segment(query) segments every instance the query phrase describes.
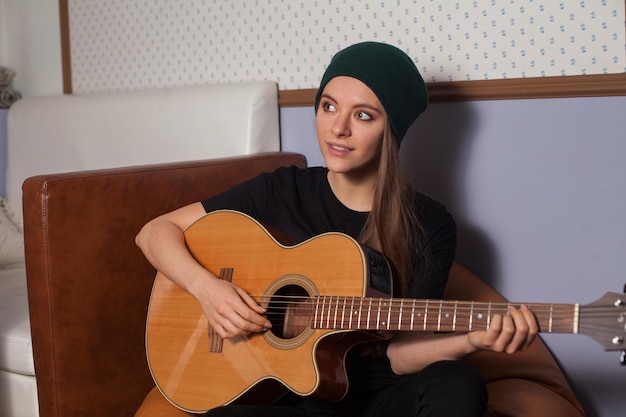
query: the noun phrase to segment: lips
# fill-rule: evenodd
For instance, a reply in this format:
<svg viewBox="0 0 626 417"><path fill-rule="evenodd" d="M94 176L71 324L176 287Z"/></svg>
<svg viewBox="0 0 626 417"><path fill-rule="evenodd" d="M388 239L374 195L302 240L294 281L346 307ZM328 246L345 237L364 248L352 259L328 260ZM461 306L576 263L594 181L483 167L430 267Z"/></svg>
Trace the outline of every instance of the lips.
<svg viewBox="0 0 626 417"><path fill-rule="evenodd" d="M332 143L328 143L328 148L331 153L336 154L343 155L348 153L354 149L338 144Z"/></svg>

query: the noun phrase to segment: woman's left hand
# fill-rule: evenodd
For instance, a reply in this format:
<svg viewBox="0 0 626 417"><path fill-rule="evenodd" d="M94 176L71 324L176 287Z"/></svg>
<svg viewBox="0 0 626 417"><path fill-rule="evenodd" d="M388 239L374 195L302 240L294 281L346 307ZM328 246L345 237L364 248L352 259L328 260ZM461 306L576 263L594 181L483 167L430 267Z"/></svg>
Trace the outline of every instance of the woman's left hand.
<svg viewBox="0 0 626 417"><path fill-rule="evenodd" d="M526 350L536 337L539 329L535 316L529 308L525 305L521 305L520 309L511 307L507 316L499 315L494 315L491 319L489 330L470 332L467 336L470 344L478 350L485 350L499 352L513 353L522 350Z"/></svg>
<svg viewBox="0 0 626 417"><path fill-rule="evenodd" d="M527 349L537 336L538 330L538 325L534 314L523 304L519 309L511 308L508 315L496 315L492 316L488 330L480 330L467 333L439 333L435 334L415 332L401 332L394 335L387 348L387 354L394 374L403 375L418 372L427 366L437 361L446 360L458 360L477 351L491 351L512 353Z"/></svg>

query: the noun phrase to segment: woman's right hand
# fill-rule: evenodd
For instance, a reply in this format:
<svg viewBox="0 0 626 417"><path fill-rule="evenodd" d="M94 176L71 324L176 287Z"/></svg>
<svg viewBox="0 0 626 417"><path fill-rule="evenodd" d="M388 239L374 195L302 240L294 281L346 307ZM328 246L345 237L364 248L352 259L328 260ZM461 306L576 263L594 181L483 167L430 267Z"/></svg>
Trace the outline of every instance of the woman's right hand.
<svg viewBox="0 0 626 417"><path fill-rule="evenodd" d="M239 287L227 281L215 278L209 282L203 279L202 284L197 290L192 290L192 294L199 301L210 324L213 328L222 338L227 339L243 336L253 333L266 331L271 328L271 322L264 316L265 310L247 293Z"/></svg>
<svg viewBox="0 0 626 417"><path fill-rule="evenodd" d="M201 203L194 203L152 219L142 228L136 238L136 242L150 263L159 271L182 289L188 292L198 300L210 324L223 339L232 338L266 330L272 327L270 323L264 316L265 312L252 297L242 289L227 281L218 278L207 270L192 257L185 244L184 230L200 218L206 214Z"/></svg>

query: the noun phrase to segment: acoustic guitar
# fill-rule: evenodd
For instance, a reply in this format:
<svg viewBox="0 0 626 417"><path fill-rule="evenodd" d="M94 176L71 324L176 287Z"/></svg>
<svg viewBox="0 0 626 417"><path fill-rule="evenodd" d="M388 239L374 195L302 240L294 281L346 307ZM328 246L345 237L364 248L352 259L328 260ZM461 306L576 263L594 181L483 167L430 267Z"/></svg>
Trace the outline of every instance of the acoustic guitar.
<svg viewBox="0 0 626 417"><path fill-rule="evenodd" d="M342 233L325 233L298 245L288 246L279 243L269 231L252 218L234 211L216 211L203 217L185 231L186 244L197 261L221 279L230 281L248 292L266 309L273 328L263 333L224 340L211 328L198 302L158 272L151 295L147 320L146 345L149 367L157 387L172 404L187 412L204 412L220 405L258 401L261 390L263 399L289 391L300 395L339 401L348 390L344 361L347 351L358 344L381 339L383 331L464 332L488 329L493 314L506 315L511 303L403 299L391 298L391 280L387 262L381 255ZM594 338L607 350L624 350L626 343L626 295L608 292L596 302L584 306L577 304L527 304L537 318L542 333L582 333Z"/></svg>

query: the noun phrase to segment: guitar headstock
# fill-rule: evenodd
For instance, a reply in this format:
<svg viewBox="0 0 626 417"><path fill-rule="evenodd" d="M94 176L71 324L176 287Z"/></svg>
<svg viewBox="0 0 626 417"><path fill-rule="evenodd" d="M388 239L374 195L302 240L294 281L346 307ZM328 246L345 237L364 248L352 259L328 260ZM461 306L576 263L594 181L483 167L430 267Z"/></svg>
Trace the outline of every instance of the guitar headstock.
<svg viewBox="0 0 626 417"><path fill-rule="evenodd" d="M591 337L599 343L605 350L609 351L626 350L626 295L622 294L609 292L595 302L580 307L579 326L579 333L584 334ZM624 352L622 354L622 360L626 360Z"/></svg>

